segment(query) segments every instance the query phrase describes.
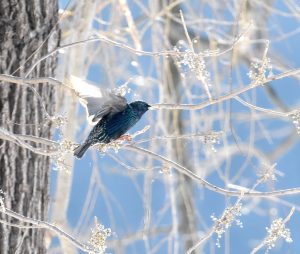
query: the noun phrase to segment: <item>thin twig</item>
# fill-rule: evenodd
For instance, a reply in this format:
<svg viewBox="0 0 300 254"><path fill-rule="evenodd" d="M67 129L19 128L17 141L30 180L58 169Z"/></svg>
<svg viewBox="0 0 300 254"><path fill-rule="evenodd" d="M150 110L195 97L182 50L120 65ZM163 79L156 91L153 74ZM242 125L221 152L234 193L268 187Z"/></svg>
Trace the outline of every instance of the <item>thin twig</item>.
<svg viewBox="0 0 300 254"><path fill-rule="evenodd" d="M104 42L120 48L122 48L140 56L141 55L154 57L161 56L171 56L181 54L185 54L185 52L175 52L172 50L166 51L152 52L135 49L123 43L122 43L115 41L103 36L98 36L100 37L86 39L84 40L71 43L64 45L61 46L47 54L35 62L28 71L25 76L26 77L34 70L36 66L49 57L57 53L61 50L76 46L83 45L87 43L96 42ZM205 58L206 57L216 57L224 54L230 52L243 36L245 32L244 31L230 47L222 51L218 50L210 53L197 53L200 54Z"/></svg>
<svg viewBox="0 0 300 254"><path fill-rule="evenodd" d="M245 106L255 110L258 111L264 112L265 113L282 117L287 117L293 112L281 112L268 109L262 108L245 101L240 98L240 97L237 96L233 98Z"/></svg>
<svg viewBox="0 0 300 254"><path fill-rule="evenodd" d="M214 232L214 228L212 228L208 233L208 234L203 237L193 246L186 251L186 254L190 254L195 250L208 239L212 236Z"/></svg>
<svg viewBox="0 0 300 254"><path fill-rule="evenodd" d="M221 188L210 183L188 169L162 156L145 149L138 147L130 145L126 145L120 148L128 150L136 151L151 157L177 170L181 173L189 177L195 181L199 183L204 187L214 192L227 196L234 196L239 198L243 193L244 197L256 197L265 198L279 196L291 195L295 195L300 193L300 188L293 188L274 191L268 192L259 192L251 191L247 192L239 191L232 191Z"/></svg>
<svg viewBox="0 0 300 254"><path fill-rule="evenodd" d="M247 192L231 191L221 188L210 183L188 169L160 155L145 149L131 145L125 145L120 147L120 149L123 149L135 151L142 153L166 164L176 169L181 173L189 177L202 185L206 188L217 193L227 196L239 196L243 193L244 197L263 197L265 198L279 196L295 195L300 193L300 188L293 188L274 191L268 192L257 192L251 191ZM51 156L59 154L59 149L51 150L44 150L38 149L29 145L23 141L26 137L26 135L22 135L20 139L16 134L14 134L9 132L1 128L0 129L0 138L14 142L17 144L34 152L40 154L47 156ZM53 146L53 145L58 147L59 143L54 141L43 138L37 143L41 143ZM38 137L29 136L28 140L35 141L39 139Z"/></svg>
<svg viewBox="0 0 300 254"><path fill-rule="evenodd" d="M167 103L159 104L152 104L153 109L174 109L179 110L177 109L184 110L197 110L205 108L227 100L232 99L239 95L259 86L262 86L262 83L252 83L248 85L229 94L218 97L220 98L213 99L210 101L206 101L202 103L198 104L165 104ZM300 73L300 68L296 69L294 69L280 74L269 77L265 79L264 84L265 84L272 81L281 79L289 76L296 75Z"/></svg>
<svg viewBox="0 0 300 254"><path fill-rule="evenodd" d="M262 242L251 251L251 254L255 254L256 253L267 244L265 242L266 237ZM292 207L289 213L285 218L283 221L283 224L285 224L289 221L295 210L295 207Z"/></svg>
<svg viewBox="0 0 300 254"><path fill-rule="evenodd" d="M73 237L65 232L63 230L56 226L48 222L40 220L27 217L13 211L7 208L3 209L1 209L0 212L1 212L9 216L19 220L24 223L29 223L38 227L46 229L51 231L63 238L67 240L73 245L80 249L81 250L89 253L98 254L95 252L86 245L83 244Z"/></svg>
<svg viewBox="0 0 300 254"><path fill-rule="evenodd" d="M43 155L46 156L52 156L56 155L60 153L58 149L53 149L37 148L25 142L26 138L26 135L23 135L19 138L17 134L14 134L2 128L0 128L0 139L10 141L17 144L22 147L27 149L37 154ZM30 141L35 141L39 139L39 142L36 143L41 143L53 146L55 143L52 141L42 138L34 137L33 139L33 136L29 136L27 140Z"/></svg>

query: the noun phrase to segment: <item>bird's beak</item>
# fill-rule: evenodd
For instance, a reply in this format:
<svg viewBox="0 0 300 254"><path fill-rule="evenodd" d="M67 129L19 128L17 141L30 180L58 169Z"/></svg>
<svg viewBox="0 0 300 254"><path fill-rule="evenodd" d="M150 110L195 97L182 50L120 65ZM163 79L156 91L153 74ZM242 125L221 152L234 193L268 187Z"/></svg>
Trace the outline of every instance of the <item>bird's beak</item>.
<svg viewBox="0 0 300 254"><path fill-rule="evenodd" d="M148 109L151 108L151 105L147 104Z"/></svg>

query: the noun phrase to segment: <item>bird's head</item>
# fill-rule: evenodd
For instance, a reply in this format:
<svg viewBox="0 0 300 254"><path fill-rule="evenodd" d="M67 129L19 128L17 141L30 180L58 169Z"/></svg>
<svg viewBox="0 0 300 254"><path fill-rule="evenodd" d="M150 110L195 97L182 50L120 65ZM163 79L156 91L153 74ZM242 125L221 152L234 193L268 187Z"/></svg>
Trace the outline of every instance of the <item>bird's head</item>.
<svg viewBox="0 0 300 254"><path fill-rule="evenodd" d="M148 110L151 106L145 102L141 101L136 101L131 103L130 104L130 105L133 109L136 113L137 112L141 117L147 110L148 112Z"/></svg>

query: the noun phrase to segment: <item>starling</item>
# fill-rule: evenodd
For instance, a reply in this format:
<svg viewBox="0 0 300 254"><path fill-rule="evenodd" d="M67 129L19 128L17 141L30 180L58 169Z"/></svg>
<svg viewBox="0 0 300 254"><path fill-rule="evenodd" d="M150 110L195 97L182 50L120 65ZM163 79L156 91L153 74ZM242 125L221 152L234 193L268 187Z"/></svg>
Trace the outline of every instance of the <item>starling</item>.
<svg viewBox="0 0 300 254"><path fill-rule="evenodd" d="M92 121L97 123L93 128L84 143L79 146L74 150L74 154L77 158L81 158L89 147L97 143L102 143L106 144L121 137L124 134L139 121L143 114L149 109L150 105L142 101L136 101L128 104L126 99L122 96L114 94L108 91L97 88L86 83L77 78L72 77L72 81L76 82L80 81L81 85L87 88L92 88L93 92L93 96L79 92L82 104L86 107L89 117ZM75 90L79 90L75 86Z"/></svg>

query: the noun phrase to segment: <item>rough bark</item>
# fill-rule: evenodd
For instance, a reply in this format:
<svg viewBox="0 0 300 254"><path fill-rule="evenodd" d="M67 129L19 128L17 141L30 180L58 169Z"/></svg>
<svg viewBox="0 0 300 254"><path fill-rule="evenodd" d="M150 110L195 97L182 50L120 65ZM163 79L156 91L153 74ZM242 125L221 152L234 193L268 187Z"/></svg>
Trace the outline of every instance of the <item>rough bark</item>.
<svg viewBox="0 0 300 254"><path fill-rule="evenodd" d="M43 56L57 47L59 40L59 31L57 26L58 14L58 7L57 0L1 0L0 5L0 73L9 74L24 77L30 66ZM11 142L0 140L0 187L5 194L5 204L7 208L29 217L43 220L47 218L48 202L48 192L50 161L48 157L35 154ZM53 130L50 122L46 120L45 110L52 116L55 108L55 89L47 84L39 84L39 86L18 85L0 82L0 126L14 133L32 135L42 137L51 138ZM40 229L21 229L0 223L0 253L45 253L44 230ZM28 77L53 76L56 63L55 55L40 63ZM13 223L17 222L0 213L0 219ZM46 40L50 33L50 37Z"/></svg>

